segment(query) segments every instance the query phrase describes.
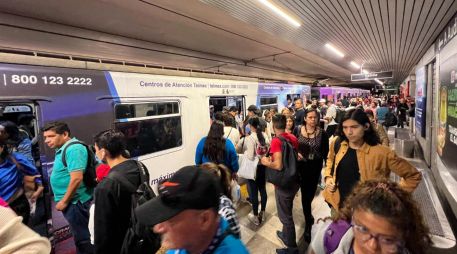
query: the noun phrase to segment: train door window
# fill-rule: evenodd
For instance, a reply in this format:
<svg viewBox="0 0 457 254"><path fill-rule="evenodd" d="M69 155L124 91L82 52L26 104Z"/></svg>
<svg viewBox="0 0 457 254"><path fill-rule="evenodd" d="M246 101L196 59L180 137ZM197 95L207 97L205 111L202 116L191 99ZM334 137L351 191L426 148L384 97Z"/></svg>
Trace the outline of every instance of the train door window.
<svg viewBox="0 0 457 254"><path fill-rule="evenodd" d="M209 100L209 106L214 108L214 112L224 111L224 107L229 107L236 106L239 112L244 112L245 105L244 100L244 96L219 96L215 97L210 97Z"/></svg>
<svg viewBox="0 0 457 254"><path fill-rule="evenodd" d="M158 152L182 146L182 126L181 124L182 118L179 101L161 101L159 102L135 103L130 103L116 104L114 109L116 118L115 129L121 131L125 136L127 140L127 147L132 157Z"/></svg>
<svg viewBox="0 0 457 254"><path fill-rule="evenodd" d="M267 109L270 110L273 108L277 109L276 110L277 113L278 111L278 100L277 96L263 96L261 97L260 98L260 108L262 112Z"/></svg>

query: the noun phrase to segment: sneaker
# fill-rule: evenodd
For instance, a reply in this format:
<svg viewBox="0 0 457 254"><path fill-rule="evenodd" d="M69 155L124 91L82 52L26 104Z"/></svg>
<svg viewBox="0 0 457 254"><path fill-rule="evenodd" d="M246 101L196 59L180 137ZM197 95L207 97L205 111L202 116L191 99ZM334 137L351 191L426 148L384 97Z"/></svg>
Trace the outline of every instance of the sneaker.
<svg viewBox="0 0 457 254"><path fill-rule="evenodd" d="M285 244L284 235L283 237L283 232L282 232L278 230L279 231L276 231L277 238L279 239L283 246L288 246Z"/></svg>
<svg viewBox="0 0 457 254"><path fill-rule="evenodd" d="M254 225L259 226L260 224L259 217L251 213L249 213L248 216L248 218Z"/></svg>
<svg viewBox="0 0 457 254"><path fill-rule="evenodd" d="M260 223L261 223L265 222L265 218L266 220L265 215L265 211L260 211L258 216Z"/></svg>

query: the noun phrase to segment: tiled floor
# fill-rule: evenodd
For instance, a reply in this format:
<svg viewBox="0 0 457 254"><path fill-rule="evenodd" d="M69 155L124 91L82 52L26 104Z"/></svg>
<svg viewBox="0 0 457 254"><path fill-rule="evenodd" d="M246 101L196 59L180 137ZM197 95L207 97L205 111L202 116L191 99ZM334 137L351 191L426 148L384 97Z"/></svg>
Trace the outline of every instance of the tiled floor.
<svg viewBox="0 0 457 254"><path fill-rule="evenodd" d="M277 215L276 206L274 195L274 188L272 184L267 183L267 192L268 198L266 210L266 221L260 225L256 226L248 220L248 213L251 212L251 207L249 203L245 202L240 203L237 210L240 220L242 239L251 253L266 254L275 253L276 248L282 248L285 246L276 238L276 231L282 229L282 225ZM304 242L303 237L305 223L301 205L300 190L294 199L293 214L297 237L297 242L299 245L300 253L305 253L308 245ZM314 199L312 206L312 211L313 215L316 219L330 216L330 210L319 193Z"/></svg>

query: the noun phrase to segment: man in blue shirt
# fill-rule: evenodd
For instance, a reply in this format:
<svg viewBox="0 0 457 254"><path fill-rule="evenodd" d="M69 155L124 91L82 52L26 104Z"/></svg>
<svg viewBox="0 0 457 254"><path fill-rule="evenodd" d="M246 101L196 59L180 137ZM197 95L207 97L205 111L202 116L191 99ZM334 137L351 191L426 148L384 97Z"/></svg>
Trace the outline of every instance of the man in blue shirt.
<svg viewBox="0 0 457 254"><path fill-rule="evenodd" d="M197 166L187 166L177 171L169 180L162 183L159 187L159 196L138 207L136 210L137 219L144 225L152 227L156 233L161 234L162 246L170 253L212 253L216 254L235 253L241 254L248 253L246 248L241 241L231 231L227 222L218 215L219 199L222 192L220 184L213 173L202 169Z"/></svg>
<svg viewBox="0 0 457 254"><path fill-rule="evenodd" d="M64 216L69 223L71 231L73 235L78 254L81 253L93 253L93 247L90 242L90 234L88 229L89 209L92 197L92 189L86 187L83 181L83 175L86 169L88 160L88 152L84 145L78 144L67 145L78 140L70 137L71 133L67 124L63 122L52 122L45 125L43 129L43 133L46 145L51 148L56 150L54 165L50 179L50 183L53 190L57 210L62 212ZM62 156L64 149L66 152L65 156L66 162L66 167L62 161Z"/></svg>

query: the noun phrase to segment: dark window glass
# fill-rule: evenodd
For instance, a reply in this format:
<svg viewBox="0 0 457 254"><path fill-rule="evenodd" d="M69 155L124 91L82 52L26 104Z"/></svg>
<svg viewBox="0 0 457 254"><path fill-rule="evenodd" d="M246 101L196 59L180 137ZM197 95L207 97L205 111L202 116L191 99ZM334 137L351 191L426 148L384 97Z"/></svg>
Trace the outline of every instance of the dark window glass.
<svg viewBox="0 0 457 254"><path fill-rule="evenodd" d="M182 144L182 139L181 116L174 116L172 117L166 117L160 118L126 122L119 122L115 123L115 129L121 131L126 136L127 142L127 147L132 157L136 157L142 155L161 151L181 146Z"/></svg>
<svg viewBox="0 0 457 254"><path fill-rule="evenodd" d="M116 119L137 118L141 117L154 116L166 115L179 113L179 102L155 102L153 103L129 104L119 104L115 106L115 111Z"/></svg>
<svg viewBox="0 0 457 254"><path fill-rule="evenodd" d="M263 112L265 110L270 110L274 108L275 110L276 108L276 112L278 112L278 108L277 104L273 104L275 105L270 105L260 106L261 111Z"/></svg>
<svg viewBox="0 0 457 254"><path fill-rule="evenodd" d="M260 104L263 105L273 104L277 104L277 97L261 97L260 100Z"/></svg>

